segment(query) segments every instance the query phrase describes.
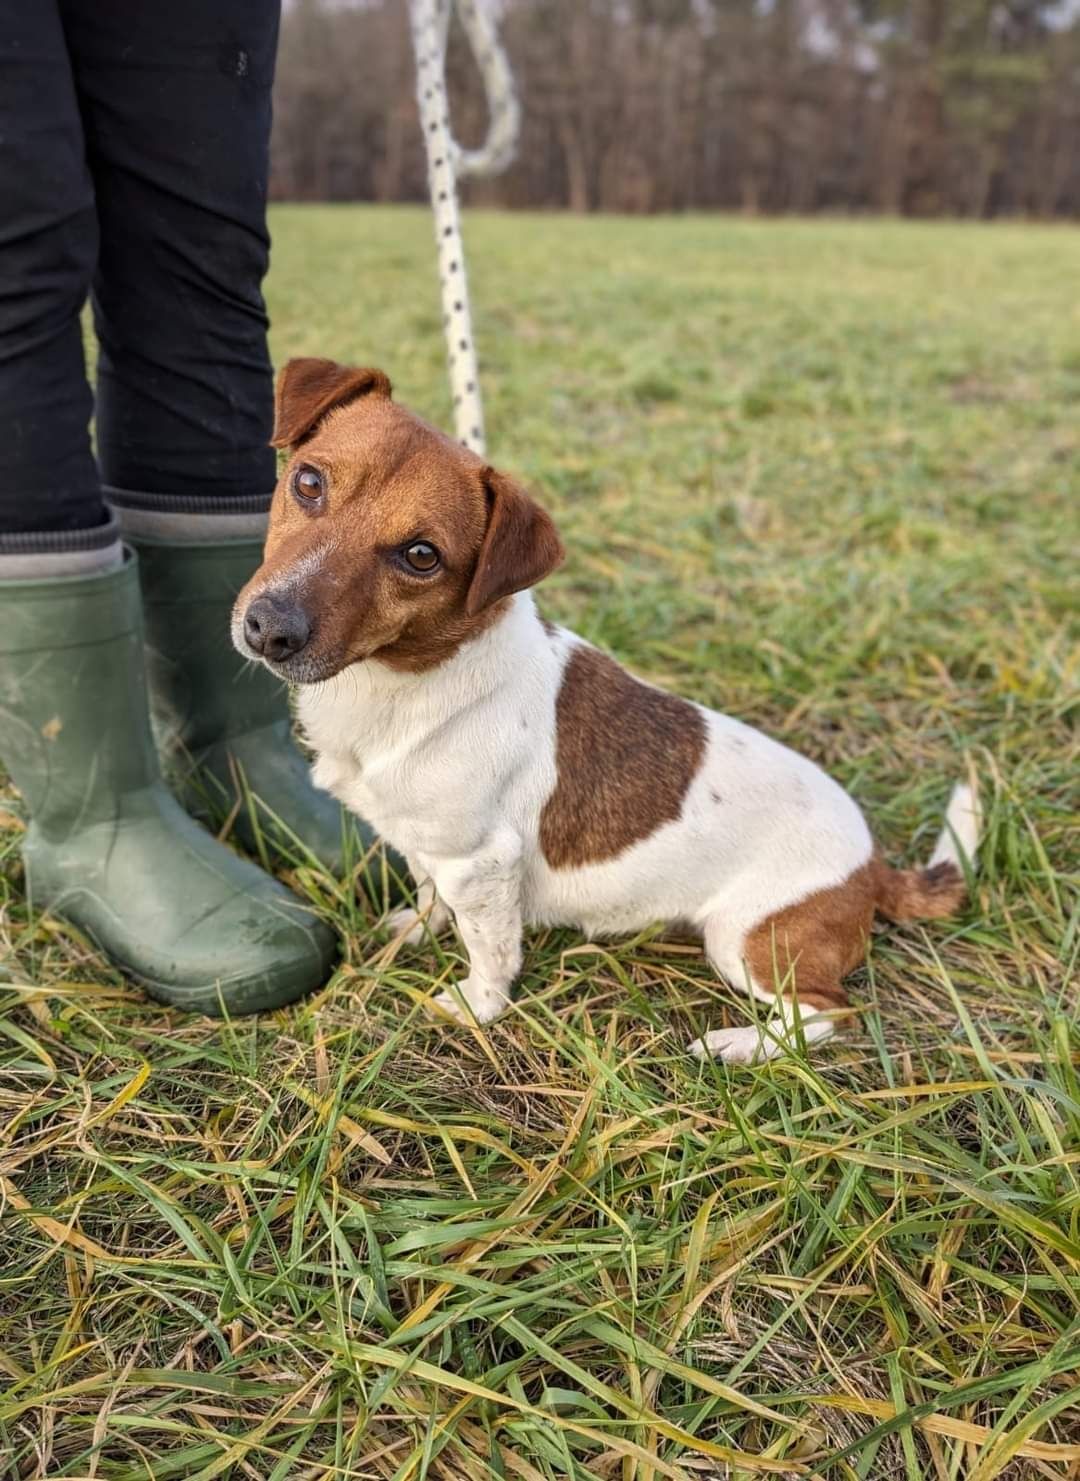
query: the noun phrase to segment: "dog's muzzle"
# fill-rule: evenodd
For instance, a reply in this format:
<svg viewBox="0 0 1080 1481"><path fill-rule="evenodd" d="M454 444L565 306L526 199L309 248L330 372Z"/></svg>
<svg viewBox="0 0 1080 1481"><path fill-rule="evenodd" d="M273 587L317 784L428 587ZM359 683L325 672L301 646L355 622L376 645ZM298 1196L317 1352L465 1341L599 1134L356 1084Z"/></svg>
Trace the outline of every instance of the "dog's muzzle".
<svg viewBox="0 0 1080 1481"><path fill-rule="evenodd" d="M312 634L311 622L302 607L290 600L264 595L254 599L247 608L243 622L243 632L245 643L252 652L274 663L281 663L297 655L307 646Z"/></svg>

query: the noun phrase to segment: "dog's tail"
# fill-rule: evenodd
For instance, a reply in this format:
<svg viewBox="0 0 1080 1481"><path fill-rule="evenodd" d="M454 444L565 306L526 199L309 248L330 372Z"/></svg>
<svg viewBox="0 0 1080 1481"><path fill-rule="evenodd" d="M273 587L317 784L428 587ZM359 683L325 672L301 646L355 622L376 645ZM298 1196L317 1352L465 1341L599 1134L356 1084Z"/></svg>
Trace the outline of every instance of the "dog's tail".
<svg viewBox="0 0 1080 1481"><path fill-rule="evenodd" d="M981 828L981 812L976 791L969 784L958 784L954 789L946 813L944 826L928 863L923 869L897 870L881 862L878 869L876 908L888 919L895 922L949 916L961 906L966 894L963 861L974 864Z"/></svg>

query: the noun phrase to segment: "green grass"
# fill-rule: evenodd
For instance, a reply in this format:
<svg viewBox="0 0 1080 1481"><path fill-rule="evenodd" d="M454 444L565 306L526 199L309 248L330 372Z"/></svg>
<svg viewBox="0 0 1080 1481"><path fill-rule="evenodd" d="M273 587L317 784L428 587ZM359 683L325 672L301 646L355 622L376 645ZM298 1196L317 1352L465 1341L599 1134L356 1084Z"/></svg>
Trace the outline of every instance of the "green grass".
<svg viewBox="0 0 1080 1481"><path fill-rule="evenodd" d="M457 952L393 950L371 902L308 872L301 881L343 931L343 964L316 999L256 1022L187 1021L141 1000L70 927L22 906L17 821L8 803L2 939L23 979L3 1000L0 1446L12 1477L597 1478L619 1481L774 1474L851 1478L1067 1477L1080 1470L1080 1121L1075 696L1080 427L1079 233L1067 228L476 216L467 227L493 459L540 488L566 534L570 560L543 593L544 608L652 678L752 721L820 760L863 802L890 857L918 861L936 832L949 787L970 757L985 793L987 835L973 903L957 921L883 931L851 988L862 1016L824 1051L747 1070L695 1063L680 1046L703 1027L745 1021L749 1005L710 977L696 948L660 938L586 946L570 932L533 936L515 1011L483 1034L433 1024L423 999L461 965ZM429 218L420 210L279 208L270 294L276 358L311 352L386 367L402 400L445 422L448 412Z"/></svg>

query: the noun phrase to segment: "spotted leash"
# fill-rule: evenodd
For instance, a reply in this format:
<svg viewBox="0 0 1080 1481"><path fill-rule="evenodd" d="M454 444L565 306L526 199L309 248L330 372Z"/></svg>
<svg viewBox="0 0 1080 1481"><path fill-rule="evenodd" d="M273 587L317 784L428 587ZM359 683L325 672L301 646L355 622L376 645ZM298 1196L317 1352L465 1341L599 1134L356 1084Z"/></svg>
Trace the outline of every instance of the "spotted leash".
<svg viewBox="0 0 1080 1481"><path fill-rule="evenodd" d="M492 175L506 168L515 153L520 121L520 110L508 61L498 40L492 15L482 0L410 0L410 22L417 69L417 94L427 160L429 189L434 215L443 315L456 433L463 444L482 455L485 449L484 424L461 229L456 181L464 177ZM482 77L489 115L488 136L478 150L465 150L452 138L445 78L446 44L451 11L455 8Z"/></svg>

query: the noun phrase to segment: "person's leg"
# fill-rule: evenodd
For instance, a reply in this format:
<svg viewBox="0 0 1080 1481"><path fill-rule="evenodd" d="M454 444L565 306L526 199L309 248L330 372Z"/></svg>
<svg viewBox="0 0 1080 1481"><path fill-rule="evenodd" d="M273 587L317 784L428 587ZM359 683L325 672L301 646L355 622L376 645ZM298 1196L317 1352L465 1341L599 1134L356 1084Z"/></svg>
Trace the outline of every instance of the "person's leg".
<svg viewBox="0 0 1080 1481"><path fill-rule="evenodd" d="M104 484L117 490L184 498L196 512L264 510L275 481L275 457L270 445L273 389L261 285L268 263L269 241L265 218L272 86L279 19L278 0L186 0L180 5L147 4L144 0L61 0L72 53L102 236L93 297L99 344L96 420L98 458Z"/></svg>
<svg viewBox="0 0 1080 1481"><path fill-rule="evenodd" d="M62 24L55 0L15 0L5 7L0 36L0 442L4 451L0 478L0 579L40 577L115 567L120 561L119 535L104 505L90 444L91 395L86 379L80 318L97 261L98 237L93 188L85 160L82 126Z"/></svg>
<svg viewBox="0 0 1080 1481"><path fill-rule="evenodd" d="M90 410L79 319L97 258L97 220L62 14L55 0L7 0L0 29L0 446L0 756L30 815L21 845L31 903L50 907L92 935L111 959L165 1001L208 1011L252 1012L293 998L323 981L334 949L333 937L283 887L235 855L189 819L161 781L149 727L136 561L123 558L117 528L104 505L87 429Z"/></svg>
<svg viewBox="0 0 1080 1481"><path fill-rule="evenodd" d="M186 806L222 817L232 809L236 833L252 849L266 832L287 845L298 842L335 870L359 854L352 819L311 785L306 764L292 742L285 690L266 672L247 669L229 642L229 613L235 595L258 564L276 465L271 447L273 390L261 286L268 259L266 205L272 86L279 16L276 0L185 0L184 5L148 4L144 0L64 0L101 224L101 245L93 297L99 343L97 438L104 483L125 535L140 551L154 699Z"/></svg>

